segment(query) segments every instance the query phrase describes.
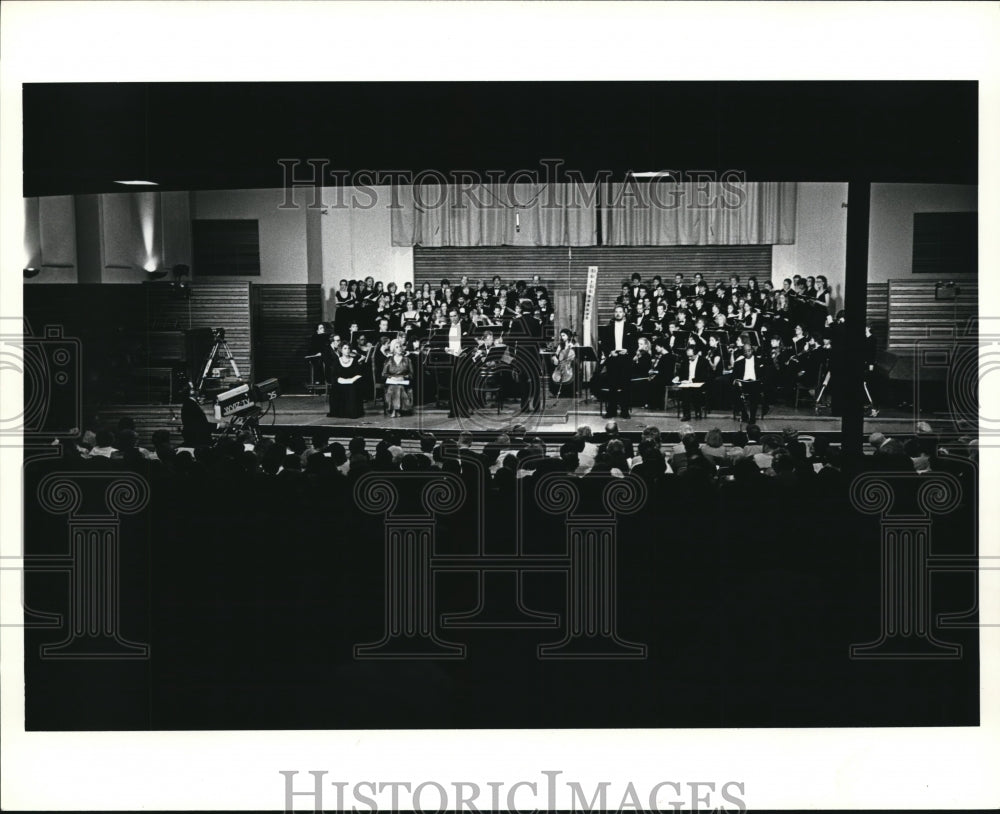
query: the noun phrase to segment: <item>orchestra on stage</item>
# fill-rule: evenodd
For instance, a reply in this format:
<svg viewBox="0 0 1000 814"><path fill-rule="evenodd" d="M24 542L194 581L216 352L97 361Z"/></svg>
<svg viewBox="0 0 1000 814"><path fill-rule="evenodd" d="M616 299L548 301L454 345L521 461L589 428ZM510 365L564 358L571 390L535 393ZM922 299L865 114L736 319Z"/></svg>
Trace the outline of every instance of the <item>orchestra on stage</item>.
<svg viewBox="0 0 1000 814"><path fill-rule="evenodd" d="M708 410L733 410L733 417L752 424L778 402L796 408L805 405L841 413L844 311L834 313L831 291L824 276L786 278L780 285L732 274L711 284L698 272L690 280L679 272L666 282L659 274L646 281L637 272L623 283L610 320L599 327L596 347L591 347L567 327L559 327L548 289L536 274L529 280L506 281L499 275L477 282L464 276L454 285L446 278L437 285L342 279L335 294L334 322L317 324L306 355L312 386L326 387L330 417L353 419L364 415L364 403L381 400L385 417L400 417L426 405L447 406L452 418L510 400L528 412L539 411L545 402L583 395L601 402L605 416L629 418L633 408L659 412L675 407L682 421L704 416ZM865 392L872 415L877 415L878 384L874 337L867 331Z"/></svg>

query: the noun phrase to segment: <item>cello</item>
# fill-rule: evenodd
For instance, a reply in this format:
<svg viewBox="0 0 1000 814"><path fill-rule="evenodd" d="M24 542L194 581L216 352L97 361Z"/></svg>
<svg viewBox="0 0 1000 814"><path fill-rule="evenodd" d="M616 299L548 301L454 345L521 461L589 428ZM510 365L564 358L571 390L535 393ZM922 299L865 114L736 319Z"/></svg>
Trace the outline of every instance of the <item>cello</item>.
<svg viewBox="0 0 1000 814"><path fill-rule="evenodd" d="M564 385L572 385L575 378L575 358L574 343L570 336L557 347L553 362L554 366L551 376L551 382L558 398Z"/></svg>

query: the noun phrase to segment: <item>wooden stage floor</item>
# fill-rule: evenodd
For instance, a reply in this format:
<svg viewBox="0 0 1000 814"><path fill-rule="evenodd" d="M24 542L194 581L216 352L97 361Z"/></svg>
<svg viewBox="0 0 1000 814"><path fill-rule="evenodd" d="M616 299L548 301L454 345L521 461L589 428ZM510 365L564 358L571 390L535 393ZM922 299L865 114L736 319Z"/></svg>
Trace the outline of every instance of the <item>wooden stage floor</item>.
<svg viewBox="0 0 1000 814"><path fill-rule="evenodd" d="M327 418L327 400L323 396L285 395L273 401L273 414L268 414L260 423L265 430L273 422L274 427L311 427L316 426L372 428L396 428L409 431L449 432L467 429L474 432L499 432L513 424L523 424L529 434L564 434L586 425L599 432L606 422L596 401L564 398L554 402L550 400L539 413L523 413L516 402L511 402L498 414L495 408L481 409L468 418L448 418L447 409L432 406L418 407L414 415L395 418L385 416L380 407L366 406L366 415L356 420ZM617 419L622 432L640 432L648 426L655 426L664 432L676 432L688 423L698 433L716 427L726 432L739 430L740 426L729 411L712 412L703 418L684 422L673 412L632 410L630 419ZM811 407L798 410L779 405L757 422L764 432L775 432L789 426L801 432L840 432L842 419L822 413L816 415ZM913 415L902 410L881 412L876 418L865 418L865 433L892 428L899 432L914 428Z"/></svg>

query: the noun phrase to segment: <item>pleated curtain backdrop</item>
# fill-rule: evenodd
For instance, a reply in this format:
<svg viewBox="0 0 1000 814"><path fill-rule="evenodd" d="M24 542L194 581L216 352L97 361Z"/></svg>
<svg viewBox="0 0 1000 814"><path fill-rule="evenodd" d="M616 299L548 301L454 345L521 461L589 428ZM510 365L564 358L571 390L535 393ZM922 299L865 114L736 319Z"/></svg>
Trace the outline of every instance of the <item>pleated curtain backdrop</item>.
<svg viewBox="0 0 1000 814"><path fill-rule="evenodd" d="M391 214L392 245L399 246L447 247L452 246L589 246L597 244L597 208L595 187L591 184L508 184L496 183L470 186L445 185L395 186L392 191Z"/></svg>
<svg viewBox="0 0 1000 814"><path fill-rule="evenodd" d="M605 246L739 245L791 244L795 242L796 206L796 184L780 182L695 184L664 181L645 183L633 181L608 184L606 200L602 208L602 227Z"/></svg>

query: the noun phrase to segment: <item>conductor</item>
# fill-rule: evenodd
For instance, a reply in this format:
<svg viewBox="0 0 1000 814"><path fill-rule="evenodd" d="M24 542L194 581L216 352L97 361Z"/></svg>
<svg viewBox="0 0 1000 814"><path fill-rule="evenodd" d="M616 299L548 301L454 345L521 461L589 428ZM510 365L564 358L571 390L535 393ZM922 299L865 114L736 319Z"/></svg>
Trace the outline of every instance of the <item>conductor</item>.
<svg viewBox="0 0 1000 814"><path fill-rule="evenodd" d="M541 382L543 369L540 352L543 339L543 325L534 315L534 304L526 300L520 304L521 312L519 316L511 321L507 337L514 347L515 368L519 376L521 405L521 411L539 411L542 393Z"/></svg>

